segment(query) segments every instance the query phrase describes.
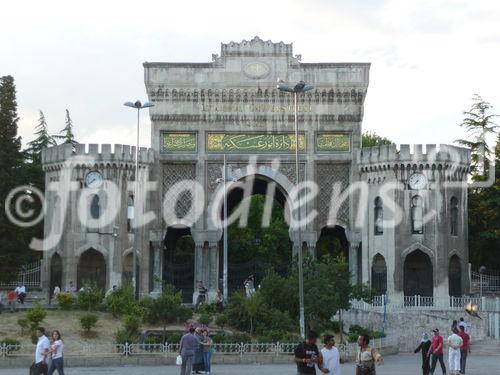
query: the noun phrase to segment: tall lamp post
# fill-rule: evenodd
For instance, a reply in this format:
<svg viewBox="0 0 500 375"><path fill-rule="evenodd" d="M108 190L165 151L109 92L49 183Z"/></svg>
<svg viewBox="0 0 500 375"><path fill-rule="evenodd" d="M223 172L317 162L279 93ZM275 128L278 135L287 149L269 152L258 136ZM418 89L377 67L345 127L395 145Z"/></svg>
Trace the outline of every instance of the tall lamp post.
<svg viewBox="0 0 500 375"><path fill-rule="evenodd" d="M138 208L138 201L139 197L138 192L139 187L138 174L138 166L139 144L139 134L140 110L146 108L155 106L149 102L142 103L138 100L133 103L129 102L124 103L125 106L137 109L137 122L136 137L135 160L134 178L135 182L134 187L134 209L133 220L134 234L133 257L133 272L132 281L135 299L138 300L139 296L139 282L137 266L138 265L137 258L137 254L139 250Z"/></svg>
<svg viewBox="0 0 500 375"><path fill-rule="evenodd" d="M299 185L299 145L298 122L298 115L297 98L298 94L307 92L315 87L306 84L303 80L292 86L284 84L282 81L278 80L277 89L280 91L293 93L294 99L294 112L295 134L295 154L296 184ZM300 335L303 340L305 337L304 299L303 276L303 259L301 233L301 201L300 194L298 194L298 198L297 223L298 221L297 230L298 254L299 291L299 315Z"/></svg>

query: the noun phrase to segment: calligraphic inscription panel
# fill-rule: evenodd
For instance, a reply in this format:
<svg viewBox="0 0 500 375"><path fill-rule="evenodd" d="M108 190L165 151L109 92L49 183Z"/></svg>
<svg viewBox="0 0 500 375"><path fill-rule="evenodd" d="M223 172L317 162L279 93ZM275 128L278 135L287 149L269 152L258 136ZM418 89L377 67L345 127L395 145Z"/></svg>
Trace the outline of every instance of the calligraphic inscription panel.
<svg viewBox="0 0 500 375"><path fill-rule="evenodd" d="M162 152L168 153L175 152L197 152L197 137L196 133L162 133Z"/></svg>
<svg viewBox="0 0 500 375"><path fill-rule="evenodd" d="M268 134L248 133L244 134L240 133L209 133L207 136L207 151L214 153L243 153L247 152L278 153L294 153L296 145L296 138L294 133L280 133ZM305 134L299 134L298 139L298 147L299 151L305 151Z"/></svg>
<svg viewBox="0 0 500 375"><path fill-rule="evenodd" d="M349 152L351 148L351 139L349 134L343 133L320 133L316 135L316 151L321 152Z"/></svg>

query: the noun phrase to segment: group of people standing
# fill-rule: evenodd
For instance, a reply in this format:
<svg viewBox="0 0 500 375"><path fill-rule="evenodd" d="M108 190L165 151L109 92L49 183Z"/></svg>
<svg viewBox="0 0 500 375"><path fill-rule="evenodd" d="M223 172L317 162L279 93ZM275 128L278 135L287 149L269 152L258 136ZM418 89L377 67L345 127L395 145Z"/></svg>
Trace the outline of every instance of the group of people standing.
<svg viewBox="0 0 500 375"><path fill-rule="evenodd" d="M213 349L213 342L209 335L208 329L190 327L189 332L182 337L180 343L179 354L181 357L181 368L180 375L191 375L192 372L199 374L203 373L207 374L211 374L211 357Z"/></svg>
<svg viewBox="0 0 500 375"><path fill-rule="evenodd" d="M467 356L470 351L470 338L468 326L465 322L463 318L460 318L460 323L454 321L451 328L452 333L445 342L444 338L440 334L439 329L433 329L432 341L427 333L423 333L421 342L415 350L415 354L420 351L422 354L422 371L423 375L434 374L437 363L439 362L443 375L447 373L443 358L445 345L449 347L448 364L449 364L450 374L465 374L466 366Z"/></svg>
<svg viewBox="0 0 500 375"><path fill-rule="evenodd" d="M45 329L39 326L36 330L36 335L38 339L35 351L35 361L31 367L30 371L30 375L52 375L56 369L59 375L64 375L63 355L64 349L64 343L60 333L57 329L52 332L52 344L45 334Z"/></svg>

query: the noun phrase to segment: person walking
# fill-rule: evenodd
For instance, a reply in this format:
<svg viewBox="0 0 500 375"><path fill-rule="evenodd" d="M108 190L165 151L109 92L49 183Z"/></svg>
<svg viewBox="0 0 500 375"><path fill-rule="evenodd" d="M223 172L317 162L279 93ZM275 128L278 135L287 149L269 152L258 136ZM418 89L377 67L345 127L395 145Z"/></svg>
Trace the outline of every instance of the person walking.
<svg viewBox="0 0 500 375"><path fill-rule="evenodd" d="M205 374L210 374L211 372L211 362L212 346L213 342L208 333L208 330L203 330L202 335L202 342L201 340L202 350L203 359L205 370Z"/></svg>
<svg viewBox="0 0 500 375"><path fill-rule="evenodd" d="M428 355L427 354L429 350L431 345L431 341L427 333L423 333L421 341L419 345L414 351L414 353L418 353L420 350L422 354L422 374L424 375L428 375L430 370L430 359Z"/></svg>
<svg viewBox="0 0 500 375"><path fill-rule="evenodd" d="M323 368L328 369L328 374L333 375L341 375L340 360L340 355L339 351L335 346L335 338L331 335L326 335L324 338L324 346L321 350L321 352L323 363Z"/></svg>
<svg viewBox="0 0 500 375"><path fill-rule="evenodd" d="M192 370L197 374L199 374L206 371L204 363L203 351L203 347L201 343L203 339L202 331L200 327L195 328L195 336L197 337L199 344L195 350L194 354Z"/></svg>
<svg viewBox="0 0 500 375"><path fill-rule="evenodd" d="M298 344L294 351L294 360L297 366L297 375L308 374L316 374L315 365L324 373L328 373L328 370L322 367L322 355L318 348L316 344L318 338L318 334L310 330L305 341Z"/></svg>
<svg viewBox="0 0 500 375"><path fill-rule="evenodd" d="M52 334L52 338L53 342L48 353L50 353L52 360L49 367L48 375L52 375L57 368L58 375L64 375L63 355L64 347L64 343L61 336L60 332L58 330L54 330Z"/></svg>
<svg viewBox="0 0 500 375"><path fill-rule="evenodd" d="M33 375L47 375L48 365L47 367L46 358L47 354L50 349L50 344L49 340L45 335L45 329L42 327L38 327L36 330L36 335L38 338L35 351L35 361L33 367Z"/></svg>
<svg viewBox="0 0 500 375"><path fill-rule="evenodd" d="M460 349L463 344L462 338L457 334L458 332L456 328L452 333L447 339L447 343L449 347L449 366L451 375L458 375L460 372Z"/></svg>
<svg viewBox="0 0 500 375"><path fill-rule="evenodd" d="M20 285L16 287L15 291L17 296L17 300L23 305L26 297L26 288L24 285Z"/></svg>
<svg viewBox="0 0 500 375"><path fill-rule="evenodd" d="M460 372L461 374L465 374L467 356L470 351L470 336L465 332L466 326L464 325L459 325L459 330L458 334L462 339L463 343L461 347L460 348Z"/></svg>
<svg viewBox="0 0 500 375"><path fill-rule="evenodd" d="M200 279L197 283L198 294L195 306L195 309L198 310L200 304L202 303L206 303L206 294L208 290L206 288L201 280Z"/></svg>
<svg viewBox="0 0 500 375"><path fill-rule="evenodd" d="M221 291L222 290L218 290L216 300L216 308L219 313L222 313L224 309L224 297Z"/></svg>
<svg viewBox="0 0 500 375"><path fill-rule="evenodd" d="M188 333L182 336L180 343L180 347L179 352L182 358L182 362L181 366L180 375L191 375L192 369L193 359L195 352L196 348L199 347L200 341L195 335L195 331L194 327L190 327Z"/></svg>
<svg viewBox="0 0 500 375"><path fill-rule="evenodd" d="M432 355L431 364L430 375L434 374L435 368L438 360L439 361L443 374L446 374L446 368L443 359L443 348L444 342L443 337L439 335L439 329L435 328L433 331L434 336L433 336L429 350L427 354L428 356Z"/></svg>
<svg viewBox="0 0 500 375"><path fill-rule="evenodd" d="M369 344L370 340L369 336L367 334L363 334L358 337L358 349L356 365L356 375L376 375L376 371L375 364L383 364L383 359L376 349L371 347Z"/></svg>
<svg viewBox="0 0 500 375"><path fill-rule="evenodd" d="M9 307L11 312L15 312L16 310L17 293L13 290L12 290L7 293L7 299Z"/></svg>

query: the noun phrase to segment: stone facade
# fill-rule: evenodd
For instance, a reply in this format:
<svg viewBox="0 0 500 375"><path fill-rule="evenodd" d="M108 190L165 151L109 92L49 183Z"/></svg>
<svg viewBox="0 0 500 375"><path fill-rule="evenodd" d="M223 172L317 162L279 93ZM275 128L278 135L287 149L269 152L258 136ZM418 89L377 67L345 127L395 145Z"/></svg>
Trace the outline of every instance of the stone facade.
<svg viewBox="0 0 500 375"><path fill-rule="evenodd" d="M210 63L144 63L146 92L154 106L150 110L152 129L151 150L141 149L139 162L141 187L148 181L157 181L157 187L138 199L139 211L152 213L155 218L139 229L140 289L142 293L158 292L162 286L159 280L169 278L169 245L188 232L194 244L191 290L196 299L195 280L203 280L212 298L216 294L221 276L219 242L223 232L216 219L220 216L216 198L222 192L223 158L227 158L228 181L245 183L251 181L253 191L261 193L272 183L290 211L289 199L296 183L295 146L299 148L299 181L312 181L318 185L318 195L301 209L301 216L318 213L300 232L290 227L290 236L295 254L301 245L313 253L322 231L340 227L354 281L372 283L373 258L379 253L375 274L383 292L402 296L405 289L420 291L412 278L409 287L401 271L409 254L420 254L407 267L418 276L420 262L426 255L432 267L433 282L431 295L448 295L448 273L451 258L458 259L460 275L459 294L467 292L468 257L466 216L467 198L465 185L469 160L469 151L455 147L427 145L425 154L417 144L412 155L407 145L361 149L361 136L364 100L367 93L370 63L302 63L300 55L293 55L292 44L276 43L255 38L249 41L222 43L220 55L213 55ZM83 274L90 275L104 263L105 287L121 284L130 268L129 262L134 234L127 232L127 201L132 193L126 182L134 179L134 151L127 146L115 145L112 154L110 145L90 145L87 152L82 144L74 150L67 146L59 146L43 151L43 161L47 182L60 181L65 170L71 171L71 176L48 196L48 212L57 212L56 195L68 195L68 204L60 241L45 252L44 285L47 289L56 282L66 285L70 280L83 282ZM93 170L99 171L105 184L113 181L118 187L121 207L114 220L94 230L89 230L76 216L78 200L90 190L86 176ZM298 138L294 133L294 95L278 91L275 84L279 79L292 84L302 80L314 86L313 90L297 96ZM411 233L415 222L408 216L416 210L411 206L415 195L421 196L424 213L435 212L435 216L427 220L421 233ZM162 219L162 210L170 206L178 217L183 217L194 207L203 208L202 214L193 221L174 226ZM383 233L373 234L374 200L384 195L377 214L379 224L381 211L385 220ZM409 179L414 173L426 176L425 184L418 191L409 187ZM54 253L62 258L62 277L59 282L52 271ZM332 200L332 195L356 186L365 186L338 200ZM451 200L460 217L453 221L453 235L449 233ZM204 191L201 195L186 192L192 184L185 181L195 181ZM380 192L385 182L400 183L400 189ZM82 255L90 250L94 252L87 265L82 266ZM57 221L49 215L46 225L46 235ZM166 193L178 192L176 202L166 200ZM401 207L401 220L395 220L395 205ZM109 206L108 196L101 196L101 203ZM380 280L385 264L385 284ZM332 216L332 205L339 205Z"/></svg>

